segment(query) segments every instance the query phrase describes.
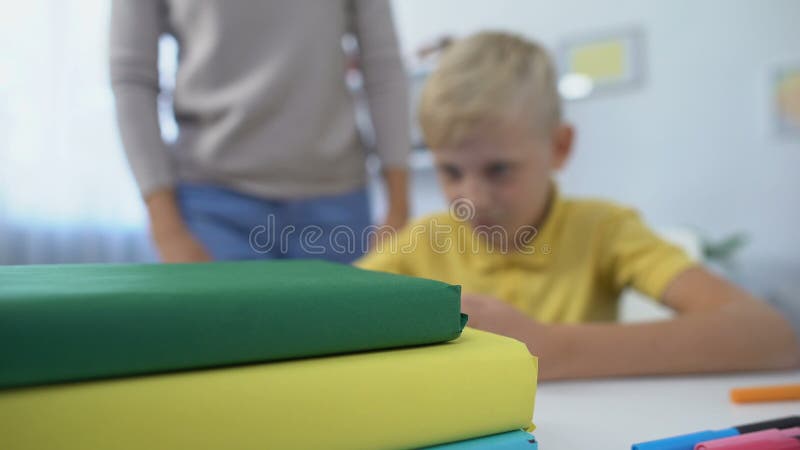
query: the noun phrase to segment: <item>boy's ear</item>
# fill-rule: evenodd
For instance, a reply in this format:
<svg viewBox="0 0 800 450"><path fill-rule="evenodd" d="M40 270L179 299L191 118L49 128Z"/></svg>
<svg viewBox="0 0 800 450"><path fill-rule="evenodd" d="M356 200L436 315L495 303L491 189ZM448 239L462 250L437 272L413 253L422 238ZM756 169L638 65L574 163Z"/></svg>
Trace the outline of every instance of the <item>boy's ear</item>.
<svg viewBox="0 0 800 450"><path fill-rule="evenodd" d="M575 133L575 129L571 124L563 123L557 126L553 136L553 152L554 150L553 167L554 170L559 170L563 168L571 153L573 145Z"/></svg>

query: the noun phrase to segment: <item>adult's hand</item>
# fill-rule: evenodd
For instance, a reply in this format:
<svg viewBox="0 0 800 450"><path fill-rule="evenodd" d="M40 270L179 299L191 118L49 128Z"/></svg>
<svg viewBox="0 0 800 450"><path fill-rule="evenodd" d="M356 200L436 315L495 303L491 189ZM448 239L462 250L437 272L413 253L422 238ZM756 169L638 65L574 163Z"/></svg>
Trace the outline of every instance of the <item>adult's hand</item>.
<svg viewBox="0 0 800 450"><path fill-rule="evenodd" d="M211 256L198 240L187 230L172 232L174 233L167 235L158 235L154 234L154 239L161 261L165 263L185 263L209 261L212 260Z"/></svg>
<svg viewBox="0 0 800 450"><path fill-rule="evenodd" d="M169 263L182 263L211 261L211 255L191 233L182 218L172 189L163 189L151 193L145 199L150 219L150 227L153 239L162 262Z"/></svg>

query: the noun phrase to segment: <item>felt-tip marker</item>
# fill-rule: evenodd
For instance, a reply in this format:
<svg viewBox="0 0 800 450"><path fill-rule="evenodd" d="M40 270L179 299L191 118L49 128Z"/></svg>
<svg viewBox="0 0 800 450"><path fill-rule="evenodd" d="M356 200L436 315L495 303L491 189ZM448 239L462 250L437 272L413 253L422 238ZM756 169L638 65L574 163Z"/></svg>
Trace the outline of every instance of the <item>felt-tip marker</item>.
<svg viewBox="0 0 800 450"><path fill-rule="evenodd" d="M761 422L737 426L729 428L717 430L708 430L646 442L635 444L632 446L632 450L693 450L695 445L702 442L725 438L763 430L776 429L786 429L800 426L800 416L791 416L783 418Z"/></svg>
<svg viewBox="0 0 800 450"><path fill-rule="evenodd" d="M800 435L800 426L781 430L777 429L772 429L748 433L741 435L698 443L693 450L718 450L743 449L758 449L765 446L765 442L776 442L789 440L793 440L794 436Z"/></svg>
<svg viewBox="0 0 800 450"><path fill-rule="evenodd" d="M731 444L718 450L800 450L800 436L795 436L790 438L753 441L752 442L736 443Z"/></svg>

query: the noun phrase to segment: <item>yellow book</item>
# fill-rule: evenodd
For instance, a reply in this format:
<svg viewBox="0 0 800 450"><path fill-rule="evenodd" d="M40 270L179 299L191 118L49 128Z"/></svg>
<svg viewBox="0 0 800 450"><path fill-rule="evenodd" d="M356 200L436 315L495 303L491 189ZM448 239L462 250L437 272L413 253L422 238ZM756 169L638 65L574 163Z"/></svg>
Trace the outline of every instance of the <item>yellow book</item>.
<svg viewBox="0 0 800 450"><path fill-rule="evenodd" d="M208 370L0 391L0 450L91 450L224 449L228 450L301 449L409 449L472 438L531 426L536 387L537 363L524 344L512 339L467 328L459 339L438 345Z"/></svg>

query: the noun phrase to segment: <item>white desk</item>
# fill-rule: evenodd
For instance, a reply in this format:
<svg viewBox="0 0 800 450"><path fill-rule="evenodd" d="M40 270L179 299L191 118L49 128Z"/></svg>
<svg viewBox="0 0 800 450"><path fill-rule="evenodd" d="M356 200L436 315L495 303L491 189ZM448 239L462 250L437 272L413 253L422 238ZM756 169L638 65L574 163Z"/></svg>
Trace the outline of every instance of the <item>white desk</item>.
<svg viewBox="0 0 800 450"><path fill-rule="evenodd" d="M800 383L800 371L729 375L623 379L573 382L541 382L537 392L534 422L537 426L535 434L542 450L629 450L633 443L709 429L717 429L791 415L800 415L800 401L738 405L729 401L729 390L734 387L777 384Z"/></svg>

